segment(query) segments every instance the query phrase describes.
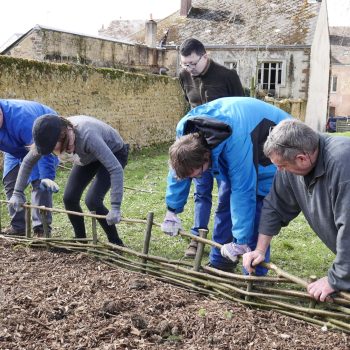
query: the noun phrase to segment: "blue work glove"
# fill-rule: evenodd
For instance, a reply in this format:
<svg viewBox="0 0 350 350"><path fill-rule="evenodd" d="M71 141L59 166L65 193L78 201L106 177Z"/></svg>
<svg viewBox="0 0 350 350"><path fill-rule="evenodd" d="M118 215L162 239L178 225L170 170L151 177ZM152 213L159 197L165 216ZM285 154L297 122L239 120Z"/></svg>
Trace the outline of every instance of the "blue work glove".
<svg viewBox="0 0 350 350"><path fill-rule="evenodd" d="M120 209L114 208L112 206L112 208L108 213L106 217L107 224L110 225L116 224L120 222L121 220L121 213Z"/></svg>
<svg viewBox="0 0 350 350"><path fill-rule="evenodd" d="M25 203L26 199L25 196L23 192L14 190L12 195L8 203L16 212L19 212L23 210L23 206L21 206Z"/></svg>
<svg viewBox="0 0 350 350"><path fill-rule="evenodd" d="M46 178L41 180L39 187L42 191L47 191L56 193L59 191L59 187L57 183L52 180Z"/></svg>
<svg viewBox="0 0 350 350"><path fill-rule="evenodd" d="M161 225L161 230L166 234L170 236L176 236L181 228L182 230L182 225L181 220L177 215L177 214L173 212L168 210L166 214L163 222Z"/></svg>

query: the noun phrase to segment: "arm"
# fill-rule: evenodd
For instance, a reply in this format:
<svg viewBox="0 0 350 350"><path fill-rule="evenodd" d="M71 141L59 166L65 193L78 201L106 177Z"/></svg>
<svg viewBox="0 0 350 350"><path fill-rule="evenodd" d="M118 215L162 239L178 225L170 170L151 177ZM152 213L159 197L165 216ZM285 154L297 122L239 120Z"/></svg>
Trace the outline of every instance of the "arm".
<svg viewBox="0 0 350 350"><path fill-rule="evenodd" d="M114 209L120 210L121 205L123 196L123 192L124 172L122 166L116 157L103 139L94 134L92 139L91 137L91 144L88 144L87 151L94 155L94 156L106 169L110 175L111 186L110 195L111 207Z"/></svg>
<svg viewBox="0 0 350 350"><path fill-rule="evenodd" d="M228 82L227 81L229 94L228 96L244 96L244 91L239 77L236 71L237 70L230 70L231 74L230 74L227 76Z"/></svg>
<svg viewBox="0 0 350 350"><path fill-rule="evenodd" d="M349 253L350 245L350 218L349 214L350 196L350 180L339 184L338 188L333 188L335 195L333 206L334 208L334 221L337 229L336 244L336 256L334 261L328 272L328 280L330 287L337 291L339 290L350 291L350 257Z"/></svg>
<svg viewBox="0 0 350 350"><path fill-rule="evenodd" d="M56 169L59 162L57 157L51 154L50 155L42 156L38 162L39 173L40 175L40 179L44 179L46 178L52 180L54 180L56 176Z"/></svg>
<svg viewBox="0 0 350 350"><path fill-rule="evenodd" d="M166 201L167 209L177 214L182 212L187 201L188 196L190 191L191 179L187 179L179 180L176 179L175 174L173 170L169 170L167 180Z"/></svg>
<svg viewBox="0 0 350 350"><path fill-rule="evenodd" d="M22 206L25 202L25 198L24 191L27 185L30 174L32 169L37 162L40 158L40 156L35 150L31 150L22 161L15 185L13 193L9 201L9 205L17 212L24 210Z"/></svg>
<svg viewBox="0 0 350 350"><path fill-rule="evenodd" d="M31 149L25 157L22 162L19 171L14 189L14 191L18 192L23 193L28 183L28 180L30 176L32 169L36 163L40 160L41 156L33 149Z"/></svg>
<svg viewBox="0 0 350 350"><path fill-rule="evenodd" d="M268 235L263 234L259 233L258 240L256 248L254 251L246 253L243 256L243 267L249 272L247 273L251 273L255 270L254 267L265 260L265 255L268 248L273 237Z"/></svg>

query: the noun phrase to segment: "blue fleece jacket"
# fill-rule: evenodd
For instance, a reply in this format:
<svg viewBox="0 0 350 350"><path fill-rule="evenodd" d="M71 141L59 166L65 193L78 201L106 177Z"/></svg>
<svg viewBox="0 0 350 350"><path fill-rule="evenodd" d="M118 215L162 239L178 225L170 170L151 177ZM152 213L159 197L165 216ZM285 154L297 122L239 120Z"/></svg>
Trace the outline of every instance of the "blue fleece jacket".
<svg viewBox="0 0 350 350"><path fill-rule="evenodd" d="M0 150L4 152L4 163L3 178L17 165L18 165L28 152L28 147L33 143L32 134L32 129L35 119L45 114L51 114L58 115L55 111L49 107L34 101L19 100L11 99L0 99L0 106L3 116L3 122L0 131ZM41 158L41 159L31 173L30 181L46 178L55 179L55 170L58 163L57 156L49 155Z"/></svg>
<svg viewBox="0 0 350 350"><path fill-rule="evenodd" d="M191 132L202 132L211 150L211 169L213 176L220 180L229 181L231 188L230 204L231 208L232 234L239 244L250 244L253 236L257 195L264 196L269 192L276 169L269 159L264 156L262 148L271 127L291 116L277 107L253 98L243 97L225 97L197 107L192 110L178 122L176 133L178 138ZM177 180L172 169L168 175L168 183L166 195L166 202L168 209L178 213L182 212L188 197L191 183L191 179Z"/></svg>

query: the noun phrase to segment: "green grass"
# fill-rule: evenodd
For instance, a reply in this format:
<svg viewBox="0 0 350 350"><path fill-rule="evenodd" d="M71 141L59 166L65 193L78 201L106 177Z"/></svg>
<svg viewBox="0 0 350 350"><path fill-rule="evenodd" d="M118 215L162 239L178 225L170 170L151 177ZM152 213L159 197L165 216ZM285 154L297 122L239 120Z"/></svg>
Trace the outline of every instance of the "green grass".
<svg viewBox="0 0 350 350"><path fill-rule="evenodd" d="M145 219L148 212L154 212L154 221L158 223L162 222L166 209L164 200L166 185L166 179L168 170L167 155L168 145L161 145L156 147L151 147L138 152L131 153L128 164L125 170L125 184L124 198L122 206L122 213L124 218L139 219ZM306 278L311 275L315 275L319 277L325 276L334 258L334 254L325 246L311 229L301 214L287 227L282 229L281 233L272 240L272 260L276 265L289 272L298 276ZM162 256L172 259L182 259L184 250L188 243L185 239L178 237L169 237L163 234L158 227L153 227L150 248L150 254ZM120 235L125 243L134 250L142 251L145 225L120 223L118 227ZM62 214L54 214L53 235L58 235L66 237L73 237L73 231L66 215ZM60 168L57 177L57 181L62 191L54 195L54 207L63 209L62 194L70 170ZM185 210L181 215L184 228L188 233L193 222L193 200L190 194ZM3 228L8 222L8 216L4 207L2 213L2 222ZM105 241L105 234L98 225L99 238ZM91 221L86 217L87 230L91 235ZM209 247L205 247L206 259L209 252ZM84 212L88 210L82 201ZM350 133L343 133L342 135L350 136ZM106 197L106 203L108 203L110 198ZM214 208L216 197L214 197Z"/></svg>

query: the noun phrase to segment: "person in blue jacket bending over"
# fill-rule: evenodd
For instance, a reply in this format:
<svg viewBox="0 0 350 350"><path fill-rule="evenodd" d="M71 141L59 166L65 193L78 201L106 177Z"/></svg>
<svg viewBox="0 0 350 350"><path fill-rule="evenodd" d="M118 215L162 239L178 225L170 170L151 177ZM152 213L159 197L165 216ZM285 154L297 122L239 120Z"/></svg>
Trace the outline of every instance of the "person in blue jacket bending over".
<svg viewBox="0 0 350 350"><path fill-rule="evenodd" d="M161 227L164 232L172 236L177 234L182 227L178 214L182 212L187 201L191 183L191 179L200 177L203 172L209 169L218 182L218 206L215 213L213 233L212 237L214 241L223 245L221 250L215 247L211 247L210 258L210 266L225 271L233 271L237 264L240 255L255 249L258 235L258 226L263 199L268 193L272 183L276 168L264 154L262 148L271 128L284 119L291 118L289 114L274 106L257 99L246 97L224 97L194 108L179 121L176 131L177 139L169 150L169 163L171 168L168 175L166 198L167 212ZM259 266L255 269L258 276L267 274L267 269ZM264 260L269 262L270 254L269 249Z"/></svg>
<svg viewBox="0 0 350 350"><path fill-rule="evenodd" d="M11 198L21 162L29 151L29 147L33 143L32 134L32 129L34 121L43 114L57 114L53 109L37 102L32 101L9 99L0 99L0 150L4 152L3 179L3 183L7 199ZM58 192L58 185L54 182L58 160L57 156L49 155L42 158L35 167L31 174L30 181L32 186L31 201L33 205L52 207L52 192ZM16 212L12 207L8 207L11 218L10 226L2 231L2 233L13 235L24 235L25 229L25 216L24 211ZM34 233L40 236L43 232L43 227L39 210L33 208L32 213L32 222ZM47 213L47 221L50 227L52 220L51 212Z"/></svg>

